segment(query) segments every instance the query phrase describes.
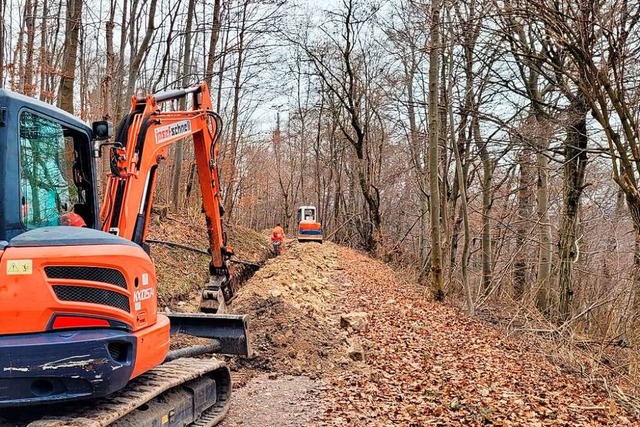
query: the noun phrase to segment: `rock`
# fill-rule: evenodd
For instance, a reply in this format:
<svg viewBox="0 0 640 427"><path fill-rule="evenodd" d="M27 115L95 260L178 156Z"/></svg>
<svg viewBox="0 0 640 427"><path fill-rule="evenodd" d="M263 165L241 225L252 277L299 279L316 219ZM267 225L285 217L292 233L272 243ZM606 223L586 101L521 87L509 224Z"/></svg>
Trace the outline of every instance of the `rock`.
<svg viewBox="0 0 640 427"><path fill-rule="evenodd" d="M335 366L346 367L351 363L351 360L349 358L345 357L341 357L340 359L336 360L335 364L334 364Z"/></svg>
<svg viewBox="0 0 640 427"><path fill-rule="evenodd" d="M458 399L454 398L453 399L450 403L450 409L453 411L458 411L461 407L461 405Z"/></svg>
<svg viewBox="0 0 640 427"><path fill-rule="evenodd" d="M340 322L340 327L345 329L349 327L358 332L366 331L368 323L368 313L364 312L352 312L350 313L341 315Z"/></svg>
<svg viewBox="0 0 640 427"><path fill-rule="evenodd" d="M363 347L359 340L356 339L348 340L349 346L347 350L347 354L352 360L357 361L364 361L365 356L365 352Z"/></svg>
<svg viewBox="0 0 640 427"><path fill-rule="evenodd" d="M279 290L275 289L270 291L272 292L271 293L272 297L276 298L281 296L282 294L283 293Z"/></svg>

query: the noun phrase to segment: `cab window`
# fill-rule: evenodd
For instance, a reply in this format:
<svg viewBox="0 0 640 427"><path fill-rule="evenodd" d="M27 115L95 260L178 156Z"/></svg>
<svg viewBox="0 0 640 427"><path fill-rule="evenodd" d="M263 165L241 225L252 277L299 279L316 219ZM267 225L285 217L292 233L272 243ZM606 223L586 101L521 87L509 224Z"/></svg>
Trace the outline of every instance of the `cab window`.
<svg viewBox="0 0 640 427"><path fill-rule="evenodd" d="M314 218L314 210L312 209L305 209L304 218L306 220L313 220Z"/></svg>
<svg viewBox="0 0 640 427"><path fill-rule="evenodd" d="M24 226L28 229L61 224L61 217L84 205L86 198L82 186L78 186L83 180L83 174L80 165L80 154L77 149L79 135L59 123L28 111L23 111L20 116L21 216Z"/></svg>

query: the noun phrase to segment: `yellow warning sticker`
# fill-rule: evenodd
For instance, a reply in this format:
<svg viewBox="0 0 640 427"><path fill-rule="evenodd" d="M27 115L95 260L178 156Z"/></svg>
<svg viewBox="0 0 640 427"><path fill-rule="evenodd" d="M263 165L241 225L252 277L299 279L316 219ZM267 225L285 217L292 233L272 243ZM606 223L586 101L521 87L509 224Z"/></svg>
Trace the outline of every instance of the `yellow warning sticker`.
<svg viewBox="0 0 640 427"><path fill-rule="evenodd" d="M167 424L168 424L169 420L169 416L167 415L163 415L162 418L162 424L163 426Z"/></svg>
<svg viewBox="0 0 640 427"><path fill-rule="evenodd" d="M32 260L7 260L6 273L8 275L31 275L33 272Z"/></svg>

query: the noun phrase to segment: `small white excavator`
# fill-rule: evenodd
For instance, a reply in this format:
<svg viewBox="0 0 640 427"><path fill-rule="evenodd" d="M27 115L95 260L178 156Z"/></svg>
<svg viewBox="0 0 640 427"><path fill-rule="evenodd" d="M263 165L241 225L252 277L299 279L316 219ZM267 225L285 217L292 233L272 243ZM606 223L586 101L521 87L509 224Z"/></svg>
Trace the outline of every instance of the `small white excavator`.
<svg viewBox="0 0 640 427"><path fill-rule="evenodd" d="M313 241L321 243L323 242L323 233L321 223L317 221L318 216L316 207L311 205L306 206L301 206L298 210L297 215L297 219L299 223L297 238L298 242L302 242Z"/></svg>

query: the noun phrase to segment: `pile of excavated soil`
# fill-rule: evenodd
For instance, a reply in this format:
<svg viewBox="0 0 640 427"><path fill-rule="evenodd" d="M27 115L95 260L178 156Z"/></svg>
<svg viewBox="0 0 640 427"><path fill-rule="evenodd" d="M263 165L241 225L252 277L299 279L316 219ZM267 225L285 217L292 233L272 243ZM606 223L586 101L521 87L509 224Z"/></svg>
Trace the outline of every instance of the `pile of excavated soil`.
<svg viewBox="0 0 640 427"><path fill-rule="evenodd" d="M640 425L640 421L599 388L553 365L539 347L509 338L486 323L467 316L452 306L433 302L424 288L403 280L386 265L355 251L330 244L294 244L289 245L284 254L270 261L246 284L232 307L235 312L249 314L252 344L258 355L251 359L237 359L233 378L242 386L234 392L231 411L223 427L240 426L441 426L561 426ZM340 317L348 313L366 313L366 327L341 327ZM302 405L308 399L312 405Z"/></svg>
<svg viewBox="0 0 640 427"><path fill-rule="evenodd" d="M337 267L337 245L299 244L289 242L283 254L268 261L245 285L231 307L233 313L250 315L250 335L254 357L249 360L239 360L239 364L267 371L298 375L307 375L313 378L320 377L335 369L341 347L341 335L339 331L339 319L333 299L336 287L332 277Z"/></svg>

